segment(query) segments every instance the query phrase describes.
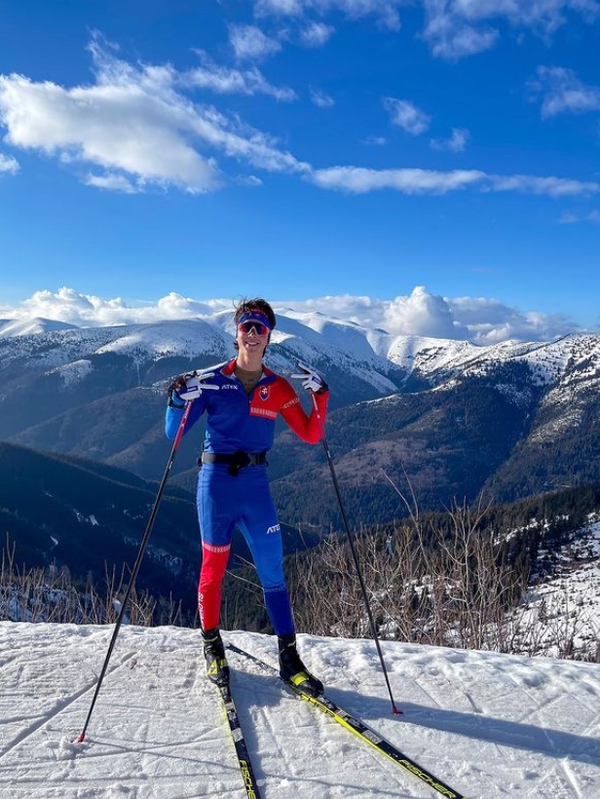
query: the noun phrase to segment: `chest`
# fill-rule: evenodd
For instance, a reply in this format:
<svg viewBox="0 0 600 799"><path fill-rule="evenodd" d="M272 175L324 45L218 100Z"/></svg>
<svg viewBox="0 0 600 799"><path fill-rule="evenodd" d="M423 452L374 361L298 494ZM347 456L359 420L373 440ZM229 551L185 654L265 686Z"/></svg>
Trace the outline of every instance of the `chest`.
<svg viewBox="0 0 600 799"><path fill-rule="evenodd" d="M239 381L233 380L221 386L218 396L211 397L211 406L208 410L209 414L220 416L227 415L244 416L275 420L281 408L284 398L277 382L272 381L255 386L250 395L246 395L244 388Z"/></svg>

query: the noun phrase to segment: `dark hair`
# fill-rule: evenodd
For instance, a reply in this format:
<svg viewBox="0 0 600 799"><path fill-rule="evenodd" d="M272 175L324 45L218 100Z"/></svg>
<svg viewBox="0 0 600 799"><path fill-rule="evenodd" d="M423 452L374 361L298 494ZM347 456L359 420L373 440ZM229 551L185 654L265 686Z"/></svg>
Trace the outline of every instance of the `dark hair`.
<svg viewBox="0 0 600 799"><path fill-rule="evenodd" d="M251 299L243 298L235 307L234 322L236 325L240 317L244 314L256 310L262 312L268 319L272 330L276 325L276 319L275 314L270 304L265 300L261 298L255 298Z"/></svg>

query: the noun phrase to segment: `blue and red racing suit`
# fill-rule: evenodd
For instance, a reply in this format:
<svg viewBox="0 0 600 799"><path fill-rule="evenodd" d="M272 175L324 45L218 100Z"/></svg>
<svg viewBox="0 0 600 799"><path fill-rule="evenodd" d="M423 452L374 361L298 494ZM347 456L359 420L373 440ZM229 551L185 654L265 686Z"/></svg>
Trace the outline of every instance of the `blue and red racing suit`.
<svg viewBox="0 0 600 799"><path fill-rule="evenodd" d="M283 553L281 530L270 492L266 462L241 468L234 476L226 463L203 463L198 479L197 506L202 542L202 563L198 591L199 608L202 627L206 630L219 626L221 599L221 586L229 555L234 528L239 527L250 549L264 593L266 608L278 636L294 632L294 623L282 565ZM294 389L287 380L263 366L263 375L249 396L233 372L237 361L233 360L205 370L213 374L209 381L220 390L206 390L194 401L188 417L185 434L206 411L207 417L203 452L230 456L239 451L255 455L268 452L273 445L276 417L280 413L287 424L302 440L314 444L321 440L329 393L315 394L318 412L313 408L310 415L306 414ZM165 433L173 440L181 421L183 409L167 407Z"/></svg>

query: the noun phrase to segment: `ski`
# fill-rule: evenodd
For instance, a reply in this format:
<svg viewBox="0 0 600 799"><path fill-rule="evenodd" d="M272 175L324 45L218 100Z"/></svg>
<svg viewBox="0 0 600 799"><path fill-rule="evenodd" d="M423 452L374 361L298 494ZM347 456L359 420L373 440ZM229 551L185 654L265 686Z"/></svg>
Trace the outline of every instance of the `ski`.
<svg viewBox="0 0 600 799"><path fill-rule="evenodd" d="M443 782L422 766L402 752L393 744L370 727L363 721L346 711L324 694L319 697L313 697L280 677L277 669L260 658L238 647L232 643L228 643L227 648L254 663L266 672L277 677L296 696L308 702L349 731L374 748L404 770L448 799L467 799L465 795L455 790Z"/></svg>
<svg viewBox="0 0 600 799"><path fill-rule="evenodd" d="M261 799L258 783L255 776L250 759L246 742L244 737L239 718L231 691L229 685L225 686L217 686L224 707L231 736L234 745L239 767L248 799Z"/></svg>

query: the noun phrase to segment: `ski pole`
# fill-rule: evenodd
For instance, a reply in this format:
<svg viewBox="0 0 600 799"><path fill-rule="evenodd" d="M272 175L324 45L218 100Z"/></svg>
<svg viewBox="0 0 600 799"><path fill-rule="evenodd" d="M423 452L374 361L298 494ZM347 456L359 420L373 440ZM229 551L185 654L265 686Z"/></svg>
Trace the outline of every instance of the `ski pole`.
<svg viewBox="0 0 600 799"><path fill-rule="evenodd" d="M321 430L322 438L321 438L332 479L345 529L354 562L366 608L369 621L391 702L393 714L402 714L402 711L397 708L394 698L377 631L359 561L342 498L338 481L325 433L323 421L320 414L314 393L311 393L311 398Z"/></svg>
<svg viewBox="0 0 600 799"><path fill-rule="evenodd" d="M178 430L173 443L166 467L160 483L156 498L145 530L136 560L133 567L130 580L123 599L109 646L96 686L90 707L81 733L75 741L79 743L85 740L86 731L92 715L100 689L106 673L124 616L128 601L136 580L141 564L154 524L161 499L174 461L175 455L180 443L191 407L193 403L187 402Z"/></svg>

